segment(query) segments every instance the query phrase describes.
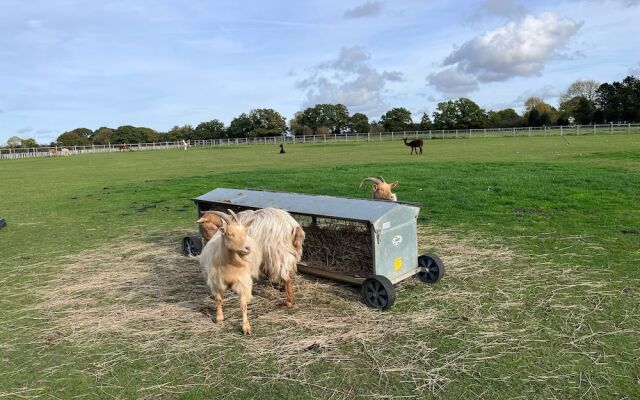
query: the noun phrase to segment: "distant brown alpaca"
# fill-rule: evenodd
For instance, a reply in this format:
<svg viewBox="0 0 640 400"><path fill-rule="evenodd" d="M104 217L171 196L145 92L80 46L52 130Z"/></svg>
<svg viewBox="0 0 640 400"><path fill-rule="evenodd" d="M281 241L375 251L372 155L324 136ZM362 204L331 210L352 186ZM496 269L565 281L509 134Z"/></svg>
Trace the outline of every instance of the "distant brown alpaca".
<svg viewBox="0 0 640 400"><path fill-rule="evenodd" d="M423 153L422 152L423 140L419 139L415 139L409 142L408 143L406 138L404 138L404 144L411 147L411 153L412 155L415 149L416 156L418 153L418 147L420 151L419 155Z"/></svg>

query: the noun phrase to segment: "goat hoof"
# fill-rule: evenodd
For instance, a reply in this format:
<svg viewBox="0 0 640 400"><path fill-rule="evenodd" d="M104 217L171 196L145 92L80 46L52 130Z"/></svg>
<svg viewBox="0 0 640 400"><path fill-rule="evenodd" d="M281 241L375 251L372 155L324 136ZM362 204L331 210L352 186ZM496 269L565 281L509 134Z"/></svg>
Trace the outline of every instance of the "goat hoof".
<svg viewBox="0 0 640 400"><path fill-rule="evenodd" d="M242 330L244 335L250 335L251 333L251 326L247 325L248 326L243 326Z"/></svg>
<svg viewBox="0 0 640 400"><path fill-rule="evenodd" d="M293 308L294 304L294 303L290 301L286 301L282 304L287 308Z"/></svg>
<svg viewBox="0 0 640 400"><path fill-rule="evenodd" d="M216 321L217 324L224 325L224 318L217 318Z"/></svg>

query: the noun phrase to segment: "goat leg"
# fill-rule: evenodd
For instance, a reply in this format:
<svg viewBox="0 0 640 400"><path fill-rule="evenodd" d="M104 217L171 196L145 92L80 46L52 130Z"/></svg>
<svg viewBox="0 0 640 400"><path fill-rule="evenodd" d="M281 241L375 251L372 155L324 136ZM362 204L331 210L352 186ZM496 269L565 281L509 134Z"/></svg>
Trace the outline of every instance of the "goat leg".
<svg viewBox="0 0 640 400"><path fill-rule="evenodd" d="M240 297L240 301L242 313L242 330L245 335L251 334L251 327L248 320L248 315L247 306L248 300L246 296L242 295Z"/></svg>
<svg viewBox="0 0 640 400"><path fill-rule="evenodd" d="M288 308L292 308L294 303L294 293L291 279L290 278L284 281L286 300L285 298L284 306Z"/></svg>
<svg viewBox="0 0 640 400"><path fill-rule="evenodd" d="M216 322L222 324L224 320L224 318L222 308L222 303L223 299L221 294L216 292L215 297L217 309L216 318Z"/></svg>

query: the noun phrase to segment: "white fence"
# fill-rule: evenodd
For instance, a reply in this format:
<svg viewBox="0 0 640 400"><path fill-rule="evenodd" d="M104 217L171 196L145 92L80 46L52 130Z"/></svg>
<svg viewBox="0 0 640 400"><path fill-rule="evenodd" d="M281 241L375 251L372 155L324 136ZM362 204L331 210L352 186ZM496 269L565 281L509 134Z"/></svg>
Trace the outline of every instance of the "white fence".
<svg viewBox="0 0 640 400"><path fill-rule="evenodd" d="M273 137L194 140L189 141L190 147L221 147L264 144L274 145L280 143L298 144L339 143L349 142L397 140L418 138L431 140L436 139L451 139L493 137L550 136L569 136L598 135L625 134L640 133L640 124L606 124L604 125L585 125L542 127L496 128L457 130L437 130L371 133L362 133L343 135L318 135L289 138L282 136ZM14 159L44 157L55 157L75 154L120 152L127 151L145 151L167 149L183 149L182 141L171 142L165 141L150 143L136 143L113 145L106 145L24 148L0 148L0 159Z"/></svg>

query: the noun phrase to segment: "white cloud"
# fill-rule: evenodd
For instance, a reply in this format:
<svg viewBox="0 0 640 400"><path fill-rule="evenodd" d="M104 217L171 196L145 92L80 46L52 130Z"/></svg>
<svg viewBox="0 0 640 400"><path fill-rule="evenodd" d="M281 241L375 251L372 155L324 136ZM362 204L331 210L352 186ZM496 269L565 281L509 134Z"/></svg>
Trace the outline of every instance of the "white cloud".
<svg viewBox="0 0 640 400"><path fill-rule="evenodd" d="M339 56L335 59L323 62L314 67L311 76L296 83L298 88L306 91L306 99L302 107L308 107L320 103L345 104L351 112L361 112L374 115L384 109L386 105L383 99L383 93L388 82L400 82L403 78L401 72L378 70L370 66L370 55L363 49L359 47L346 47L341 49Z"/></svg>
<svg viewBox="0 0 640 400"><path fill-rule="evenodd" d="M551 13L543 13L537 16L528 15L516 21L510 22L493 30L488 31L466 42L444 59L443 66L448 67L427 77L429 83L445 94L463 94L477 89L478 82L504 81L519 76L525 77L540 74L546 62L555 59L569 57L561 52L567 45L569 41L579 30L582 24L566 18L559 18Z"/></svg>
<svg viewBox="0 0 640 400"><path fill-rule="evenodd" d="M381 1L368 1L352 9L345 11L344 16L346 18L356 18L371 17L379 15L382 12L383 4Z"/></svg>
<svg viewBox="0 0 640 400"><path fill-rule="evenodd" d="M438 72L430 74L427 78L427 82L440 92L449 97L457 97L462 96L474 91L478 90L479 86L476 78L472 75L463 71L456 67L449 67Z"/></svg>
<svg viewBox="0 0 640 400"><path fill-rule="evenodd" d="M529 97L538 97L544 99L547 104L549 99L559 98L563 93L561 90L551 85L546 85L536 90L528 90L524 92L515 99L515 102L521 104L525 102Z"/></svg>

